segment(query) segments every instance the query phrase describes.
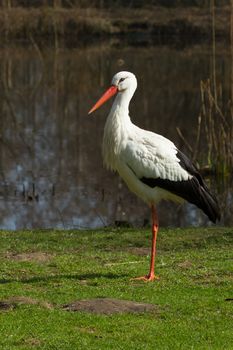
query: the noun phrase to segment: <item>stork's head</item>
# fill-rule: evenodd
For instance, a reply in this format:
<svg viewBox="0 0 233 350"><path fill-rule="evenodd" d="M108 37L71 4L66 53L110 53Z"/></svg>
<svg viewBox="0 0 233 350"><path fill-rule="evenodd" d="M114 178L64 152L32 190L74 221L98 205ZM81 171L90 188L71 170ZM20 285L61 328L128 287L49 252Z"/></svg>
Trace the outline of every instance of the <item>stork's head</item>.
<svg viewBox="0 0 233 350"><path fill-rule="evenodd" d="M134 88L134 90L136 89L137 85L137 81L135 76L133 73L126 71L122 71L115 74L112 80L112 86L116 86L118 91L120 92L125 90Z"/></svg>
<svg viewBox="0 0 233 350"><path fill-rule="evenodd" d="M122 93L128 90L129 91L130 90L133 94L137 86L137 81L135 76L133 73L126 71L122 71L117 73L113 76L111 85L110 87L102 96L96 103L89 112L88 115L97 109L109 99L113 96L118 93Z"/></svg>

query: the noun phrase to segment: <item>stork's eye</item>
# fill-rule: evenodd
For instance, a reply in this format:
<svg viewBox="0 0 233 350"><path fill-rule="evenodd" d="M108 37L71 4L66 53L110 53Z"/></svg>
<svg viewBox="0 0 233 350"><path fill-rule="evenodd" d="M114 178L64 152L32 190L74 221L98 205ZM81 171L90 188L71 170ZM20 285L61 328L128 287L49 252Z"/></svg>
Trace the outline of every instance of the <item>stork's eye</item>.
<svg viewBox="0 0 233 350"><path fill-rule="evenodd" d="M119 80L119 84L120 83L126 79L124 78L122 78Z"/></svg>

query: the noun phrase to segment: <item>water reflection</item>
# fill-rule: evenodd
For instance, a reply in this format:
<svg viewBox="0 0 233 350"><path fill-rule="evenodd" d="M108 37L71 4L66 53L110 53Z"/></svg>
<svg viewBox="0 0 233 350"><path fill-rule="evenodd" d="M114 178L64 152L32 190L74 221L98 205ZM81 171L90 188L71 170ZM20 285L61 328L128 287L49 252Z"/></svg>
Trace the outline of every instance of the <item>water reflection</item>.
<svg viewBox="0 0 233 350"><path fill-rule="evenodd" d="M125 221L138 225L146 224L149 220L150 212L144 204L128 191L117 175L110 173L103 168L101 156L101 143L104 123L110 104L106 105L93 116L87 116L87 112L109 83L113 74L120 70L131 70L138 76L138 88L130 109L135 123L141 127L160 133L172 139L182 149L186 151L176 131L176 126L180 127L187 138L191 141L195 136L196 119L200 109L199 81L211 76L211 48L205 45L179 50L168 46L142 47L125 47L101 43L97 46L81 48L40 49L35 43L32 47L8 47L0 49L0 116L1 120L0 133L0 190L1 228L12 229L44 227L65 228L97 227ZM173 225L208 224L207 219L191 205L178 206L168 203L162 203L159 208L161 225ZM217 78L223 85L223 94L227 100L230 93L230 55L227 48L221 47L216 60ZM217 187L215 180L212 185L217 191L224 211L223 224L232 224L232 187L228 186Z"/></svg>

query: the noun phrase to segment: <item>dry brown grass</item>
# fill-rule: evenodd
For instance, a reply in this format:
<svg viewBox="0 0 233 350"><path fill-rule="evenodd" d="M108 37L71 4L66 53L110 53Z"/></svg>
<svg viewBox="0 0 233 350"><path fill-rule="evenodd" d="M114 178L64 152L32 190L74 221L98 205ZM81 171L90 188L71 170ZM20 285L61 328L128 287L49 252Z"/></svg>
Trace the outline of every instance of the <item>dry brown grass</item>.
<svg viewBox="0 0 233 350"><path fill-rule="evenodd" d="M213 174L220 175L224 177L229 175L232 173L233 165L233 147L232 143L233 137L233 117L231 108L232 102L230 101L226 106L222 100L221 93L222 89L220 84L217 89L210 79L200 82L201 106L200 113L197 119L196 136L196 141L192 146L177 126L177 131L192 155L192 160L199 163L200 168L204 175ZM206 155L206 153L201 152L203 145L207 152L207 162L200 158L200 155Z"/></svg>
<svg viewBox="0 0 233 350"><path fill-rule="evenodd" d="M224 108L223 103L219 101L217 92L215 93L211 88L210 79L205 82L201 81L201 91L202 105L200 117L200 123L203 123L204 128L205 132L205 136L208 147L208 165L216 170L214 171L226 175L232 171L233 167L233 148L232 144L233 136L233 116L230 109L230 104ZM221 91L221 87L219 90Z"/></svg>
<svg viewBox="0 0 233 350"><path fill-rule="evenodd" d="M81 36L89 34L96 35L142 32L147 34L166 35L211 36L211 14L208 8L171 8L157 7L133 9L135 8L115 8L111 11L106 9L87 8L89 9L77 8L68 9L56 7L24 8L18 7L0 10L0 34L7 38L15 37L26 38L31 35L44 37L53 35L64 36ZM230 6L218 8L216 15L216 35L224 36L229 36L230 30Z"/></svg>

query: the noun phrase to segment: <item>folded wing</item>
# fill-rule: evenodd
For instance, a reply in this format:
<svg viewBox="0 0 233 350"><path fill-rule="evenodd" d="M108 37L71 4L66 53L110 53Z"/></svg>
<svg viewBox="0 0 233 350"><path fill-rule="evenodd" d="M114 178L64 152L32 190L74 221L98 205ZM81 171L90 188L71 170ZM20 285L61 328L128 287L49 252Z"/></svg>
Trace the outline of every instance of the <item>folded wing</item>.
<svg viewBox="0 0 233 350"><path fill-rule="evenodd" d="M214 195L212 195L197 169L187 157L180 151L176 147L171 141L161 136L144 130L142 138L140 132L135 132L135 137L129 139L121 155L128 166L134 173L140 181L151 188L158 187L170 192L175 195L184 199L200 208L209 218L213 222L220 218L220 212L217 200Z"/></svg>

